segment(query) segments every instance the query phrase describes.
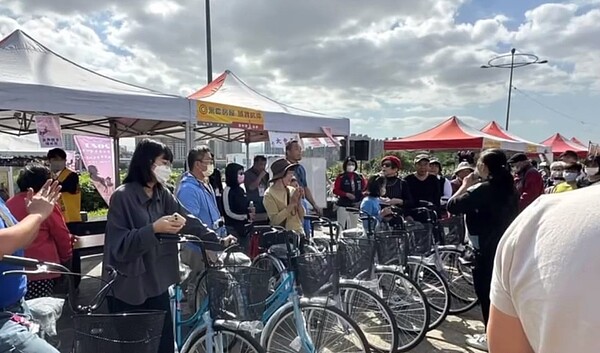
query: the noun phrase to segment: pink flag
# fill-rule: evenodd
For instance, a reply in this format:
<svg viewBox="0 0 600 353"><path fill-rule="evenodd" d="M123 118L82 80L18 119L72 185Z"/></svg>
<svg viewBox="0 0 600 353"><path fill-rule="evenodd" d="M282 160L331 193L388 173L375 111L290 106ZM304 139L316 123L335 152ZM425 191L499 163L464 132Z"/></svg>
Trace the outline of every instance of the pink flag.
<svg viewBox="0 0 600 353"><path fill-rule="evenodd" d="M327 127L321 127L322 130L330 141L327 141L333 144L333 146L337 146L337 147L341 146L341 144L337 139L333 137L332 133L331 128ZM328 144L329 147L329 143Z"/></svg>
<svg viewBox="0 0 600 353"><path fill-rule="evenodd" d="M63 147L62 134L61 135L60 118L57 116L35 116L37 134L40 142L40 147L45 148Z"/></svg>
<svg viewBox="0 0 600 353"><path fill-rule="evenodd" d="M84 164L90 175L91 180L97 190L108 205L111 196L115 189L113 179L115 174L114 163L114 155L113 146L111 138L75 135L74 139L79 151Z"/></svg>

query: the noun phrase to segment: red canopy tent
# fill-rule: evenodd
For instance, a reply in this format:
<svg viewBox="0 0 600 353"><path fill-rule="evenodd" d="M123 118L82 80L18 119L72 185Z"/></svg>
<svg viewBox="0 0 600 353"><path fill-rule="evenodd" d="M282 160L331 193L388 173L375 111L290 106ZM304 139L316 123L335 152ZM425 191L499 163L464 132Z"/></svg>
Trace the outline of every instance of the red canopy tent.
<svg viewBox="0 0 600 353"><path fill-rule="evenodd" d="M506 139L484 133L463 123L457 117L453 116L440 124L422 133L401 139L384 141L384 150L441 150L474 149L500 148L508 150L524 152L526 149L525 143Z"/></svg>
<svg viewBox="0 0 600 353"><path fill-rule="evenodd" d="M587 146L575 137L572 137L570 141L571 141L581 146L585 147Z"/></svg>
<svg viewBox="0 0 600 353"><path fill-rule="evenodd" d="M498 125L494 120L481 129L481 131L487 134L499 137L508 140L522 142L526 144L527 148L527 153L535 154L544 153L549 153L551 149L547 146L543 145L532 142L511 134Z"/></svg>
<svg viewBox="0 0 600 353"><path fill-rule="evenodd" d="M585 158L588 152L588 148L578 144L572 141L567 139L559 133L555 134L546 140L540 143L544 145L551 147L553 155L556 157L569 150L576 152L580 158Z"/></svg>

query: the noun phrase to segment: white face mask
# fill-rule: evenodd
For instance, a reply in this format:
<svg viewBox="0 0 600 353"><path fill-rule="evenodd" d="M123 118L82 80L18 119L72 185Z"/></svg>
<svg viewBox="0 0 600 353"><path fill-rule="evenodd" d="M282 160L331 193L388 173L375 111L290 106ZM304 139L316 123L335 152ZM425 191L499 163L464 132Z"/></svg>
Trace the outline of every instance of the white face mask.
<svg viewBox="0 0 600 353"><path fill-rule="evenodd" d="M346 168L346 172L352 173L353 172L356 170L356 166L352 165L348 165Z"/></svg>
<svg viewBox="0 0 600 353"><path fill-rule="evenodd" d="M563 173L562 171L552 171L551 174L552 179L562 179L564 178Z"/></svg>
<svg viewBox="0 0 600 353"><path fill-rule="evenodd" d="M592 176L597 175L600 170L600 168L596 167L587 167L586 170L586 174L587 172L588 176Z"/></svg>
<svg viewBox="0 0 600 353"><path fill-rule="evenodd" d="M213 163L207 165L207 170L203 172L204 176L206 177L210 177L214 172L215 167Z"/></svg>
<svg viewBox="0 0 600 353"><path fill-rule="evenodd" d="M162 184L166 184L170 177L172 172L171 171L171 167L170 167L166 165L156 165L153 171L153 172L158 183Z"/></svg>
<svg viewBox="0 0 600 353"><path fill-rule="evenodd" d="M565 181L570 182L572 182L576 180L578 176L578 173L576 172L564 172L564 177Z"/></svg>

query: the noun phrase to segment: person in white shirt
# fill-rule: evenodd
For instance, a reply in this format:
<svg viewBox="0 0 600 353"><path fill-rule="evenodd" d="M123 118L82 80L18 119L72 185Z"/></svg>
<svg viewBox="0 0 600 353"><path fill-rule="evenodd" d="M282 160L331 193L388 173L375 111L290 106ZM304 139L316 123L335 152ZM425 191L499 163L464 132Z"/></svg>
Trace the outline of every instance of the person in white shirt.
<svg viewBox="0 0 600 353"><path fill-rule="evenodd" d="M600 340L597 335L600 327L600 306L598 300L600 289L600 277L597 272L600 267L600 206L600 187L594 186L566 193L542 196L523 212L507 230L498 246L491 288L491 308L488 329L488 342L491 353L567 353L600 352Z"/></svg>

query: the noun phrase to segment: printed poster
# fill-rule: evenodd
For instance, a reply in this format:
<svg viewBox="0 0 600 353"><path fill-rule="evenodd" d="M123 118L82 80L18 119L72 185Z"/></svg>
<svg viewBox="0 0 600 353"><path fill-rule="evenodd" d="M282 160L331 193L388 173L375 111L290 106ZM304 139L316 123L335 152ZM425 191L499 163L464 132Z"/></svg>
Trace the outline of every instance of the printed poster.
<svg viewBox="0 0 600 353"><path fill-rule="evenodd" d="M261 111L245 108L222 104L199 101L197 101L197 121L204 125L228 127L237 128L247 130L264 130L264 116Z"/></svg>
<svg viewBox="0 0 600 353"><path fill-rule="evenodd" d="M56 116L37 116L35 117L37 133L40 143L40 147L45 148L50 148L63 147L63 143L61 130L60 123L60 117Z"/></svg>
<svg viewBox="0 0 600 353"><path fill-rule="evenodd" d="M114 153L112 139L108 137L103 137L75 135L74 140L80 153L80 156L90 176L92 183L108 205L111 196L115 189L114 181L112 180L115 176Z"/></svg>

